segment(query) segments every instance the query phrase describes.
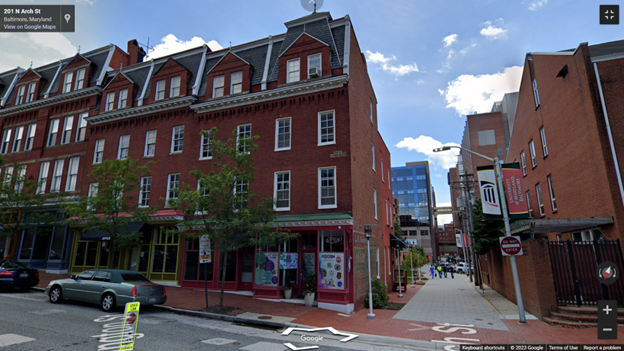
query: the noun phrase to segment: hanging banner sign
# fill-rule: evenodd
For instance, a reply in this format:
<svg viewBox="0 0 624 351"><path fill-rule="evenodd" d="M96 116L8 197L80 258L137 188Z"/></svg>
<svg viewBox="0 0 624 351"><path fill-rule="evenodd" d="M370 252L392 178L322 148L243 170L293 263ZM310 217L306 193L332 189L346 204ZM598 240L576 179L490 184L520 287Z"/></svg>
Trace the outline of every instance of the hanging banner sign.
<svg viewBox="0 0 624 351"><path fill-rule="evenodd" d="M200 238L199 243L199 247L200 263L210 263L211 261L211 244L210 239L208 235L202 235Z"/></svg>
<svg viewBox="0 0 624 351"><path fill-rule="evenodd" d="M506 196L508 207L509 215L511 219L518 219L529 218L528 206L521 182L522 176L519 163L510 163L501 165L503 176Z"/></svg>
<svg viewBox="0 0 624 351"><path fill-rule="evenodd" d="M463 240L461 234L456 234L456 245L459 249L459 247L463 247Z"/></svg>
<svg viewBox="0 0 624 351"><path fill-rule="evenodd" d="M502 216L501 208L499 200L495 171L493 165L477 167L478 180L482 202L482 207L484 215L489 215L491 217L484 216L485 219L493 219L491 216Z"/></svg>

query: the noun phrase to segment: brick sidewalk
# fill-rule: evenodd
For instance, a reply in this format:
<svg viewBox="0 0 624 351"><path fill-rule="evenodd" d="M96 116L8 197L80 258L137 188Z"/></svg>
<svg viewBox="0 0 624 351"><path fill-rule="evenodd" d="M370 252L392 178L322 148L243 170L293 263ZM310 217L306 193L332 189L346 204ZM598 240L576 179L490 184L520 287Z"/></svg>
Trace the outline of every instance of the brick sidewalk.
<svg viewBox="0 0 624 351"><path fill-rule="evenodd" d="M585 344L612 344L624 341L624 327L618 328L619 340L598 340L596 328L582 329L569 329L551 326L539 320L531 320L524 326L513 320L502 320L509 331L477 328L451 330L452 326L444 326L436 323L402 320L393 318L399 311L387 310L374 310L376 319L367 319L368 309L362 309L346 318L336 312L296 304L258 300L251 297L225 293L223 305L237 307L230 315L235 315L247 312L275 316L295 318L291 323L319 327L330 326L343 331L424 341L442 341L446 338L463 338L464 342L490 344L502 343ZM167 306L183 309L199 311L205 307L204 291L184 288L167 286ZM422 286L416 285L414 289L409 284L403 298L398 298L398 293L394 292L390 294L391 302L406 303L416 296ZM69 275L50 274L40 271L40 287L46 287L50 280L67 278ZM209 306L218 304L219 292L209 292ZM468 331L472 334L461 334ZM448 323L455 323L451 319Z"/></svg>

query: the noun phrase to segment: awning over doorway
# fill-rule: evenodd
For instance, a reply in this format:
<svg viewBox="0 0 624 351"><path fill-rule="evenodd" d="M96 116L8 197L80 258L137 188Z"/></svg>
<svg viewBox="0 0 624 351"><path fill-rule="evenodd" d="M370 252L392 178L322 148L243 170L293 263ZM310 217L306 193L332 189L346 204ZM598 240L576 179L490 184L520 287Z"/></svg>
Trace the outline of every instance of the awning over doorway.
<svg viewBox="0 0 624 351"><path fill-rule="evenodd" d="M560 233L578 231L594 228L604 225L613 224L614 222L613 217L590 217L586 218L549 219L535 219L519 220L511 224L511 234L528 233L532 232L537 234Z"/></svg>
<svg viewBox="0 0 624 351"><path fill-rule="evenodd" d="M82 240L104 240L102 239L111 236L108 232L103 231L86 231L82 236ZM142 222L137 222L129 224L128 232L132 232L136 231L140 232L145 235L150 233L146 231L148 226ZM124 233L121 234L124 235ZM103 239L106 240L108 239Z"/></svg>
<svg viewBox="0 0 624 351"><path fill-rule="evenodd" d="M409 246L409 245L393 234L391 234L391 246L396 248L397 244L402 248L408 248Z"/></svg>

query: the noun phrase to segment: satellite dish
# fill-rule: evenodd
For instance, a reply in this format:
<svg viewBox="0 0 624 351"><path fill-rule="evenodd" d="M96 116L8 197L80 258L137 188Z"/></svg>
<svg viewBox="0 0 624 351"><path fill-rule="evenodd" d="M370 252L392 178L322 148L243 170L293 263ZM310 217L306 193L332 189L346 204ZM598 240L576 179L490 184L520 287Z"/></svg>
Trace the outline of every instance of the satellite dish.
<svg viewBox="0 0 624 351"><path fill-rule="evenodd" d="M302 7L307 10L314 13L322 7L324 0L300 0Z"/></svg>

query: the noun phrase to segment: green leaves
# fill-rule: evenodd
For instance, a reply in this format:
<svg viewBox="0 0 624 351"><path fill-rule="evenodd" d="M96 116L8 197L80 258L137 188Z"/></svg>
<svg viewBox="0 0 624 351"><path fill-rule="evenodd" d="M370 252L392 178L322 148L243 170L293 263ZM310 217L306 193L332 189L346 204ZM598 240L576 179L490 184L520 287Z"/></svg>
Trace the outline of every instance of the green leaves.
<svg viewBox="0 0 624 351"><path fill-rule="evenodd" d="M474 242L474 249L476 254L481 255L486 253L491 249L496 249L499 245L499 237L503 235L501 231L504 225L502 220L485 221L484 218L482 208L481 199L478 199L473 208L474 231L473 229L472 234Z"/></svg>

